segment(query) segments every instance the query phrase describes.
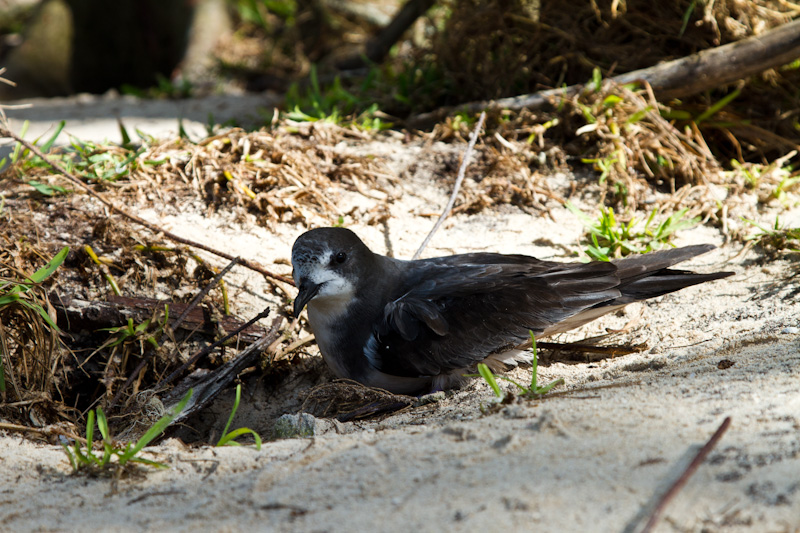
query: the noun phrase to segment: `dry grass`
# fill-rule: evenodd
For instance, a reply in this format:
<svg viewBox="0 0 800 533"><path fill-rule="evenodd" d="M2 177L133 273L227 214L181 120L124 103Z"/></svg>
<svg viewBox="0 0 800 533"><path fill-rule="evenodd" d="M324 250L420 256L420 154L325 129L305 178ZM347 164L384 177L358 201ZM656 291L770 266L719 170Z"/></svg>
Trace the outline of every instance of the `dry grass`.
<svg viewBox="0 0 800 533"><path fill-rule="evenodd" d="M631 87L599 82L596 89L591 83L581 94L554 100L552 109L493 117L475 162L467 174L473 180L465 182L463 196L455 211L475 212L490 206L506 203L545 211L547 199L564 205L564 194L549 189L541 176L558 169L580 173L582 167L597 178L586 182L575 181L574 187L600 186L600 202L634 212L642 203L653 204L668 213L686 207L690 208L690 215L717 218L721 210L740 203L741 195L756 192L762 205L777 201L790 205L799 185L794 165L799 144L754 125L742 117L734 119L724 109L712 115L713 120L704 120L699 113L690 116L656 100L648 87ZM431 135L438 140L460 140L469 130L469 122L456 117L436 126ZM726 143L739 142L737 155L731 161L724 156L727 147L718 141L723 136ZM759 146L737 141L743 131L760 134ZM766 159L768 149L774 158Z"/></svg>
<svg viewBox="0 0 800 533"><path fill-rule="evenodd" d="M19 421L39 427L71 417L68 413L69 408L63 404L64 389L70 387L67 378L72 362L59 337L59 332L50 327L34 306L40 306L53 318L54 311L49 301L46 288L40 285L33 285L20 296L20 300L0 306L0 361L4 374L4 391L0 392L0 412L4 418ZM0 284L13 284L25 282L31 274L49 260L50 256L32 244L10 240L8 234L0 235L0 241L6 242L0 249Z"/></svg>
<svg viewBox="0 0 800 533"><path fill-rule="evenodd" d="M580 160L588 160L607 187L606 202L634 207L651 194L647 189L671 193L720 183L737 195L747 178L719 174L751 165L763 167L800 147L800 68L790 64L745 81L684 99L656 103L649 94L618 87L598 93L592 91L566 101L554 100L552 108L489 116L487 142L499 151L486 166L508 168L505 181L488 182L457 208L472 211L491 204L497 195L523 206L535 206L538 202L517 190L538 186L536 156L545 151L550 167L568 163L575 170ZM525 94L560 86L591 83L595 69L605 78L763 33L800 15L800 4L779 0L696 2L689 0L664 2L582 0L565 4L519 0L471 0L447 4L446 15L431 15L440 22L429 44L414 48L411 64L423 71L428 68L440 76L436 84L427 83L428 94L414 92L413 105L427 107ZM459 116L435 126L434 136L441 140L464 139L470 125ZM715 216L712 197L702 198L704 215ZM610 109L603 106L611 91L622 100ZM627 121L638 112L647 114L631 123ZM490 136L495 132L503 138L496 143ZM594 116L590 125L584 117ZM690 194L700 199L699 190ZM530 142L532 150L520 141Z"/></svg>
<svg viewBox="0 0 800 533"><path fill-rule="evenodd" d="M371 417L382 413L393 412L413 404L416 398L402 395L396 395L379 388L367 387L359 383L348 380L335 380L335 381L318 386L307 392L301 410L319 417L345 417L349 420Z"/></svg>
<svg viewBox="0 0 800 533"><path fill-rule="evenodd" d="M449 3L451 14L433 40L430 51L446 80L445 86L455 89L451 96L467 101L534 92L539 89L582 83L591 78L593 69L599 67L605 77L646 67L764 32L799 15L800 6L781 0L694 2L690 0L670 2L650 2L639 0L576 0L568 4L522 0L469 0Z"/></svg>

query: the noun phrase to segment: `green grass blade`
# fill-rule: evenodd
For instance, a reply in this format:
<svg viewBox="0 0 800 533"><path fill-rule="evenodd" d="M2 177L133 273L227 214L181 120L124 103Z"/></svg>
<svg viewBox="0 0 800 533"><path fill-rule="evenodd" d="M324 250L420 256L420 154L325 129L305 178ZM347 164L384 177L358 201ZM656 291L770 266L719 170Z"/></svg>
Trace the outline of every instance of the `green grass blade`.
<svg viewBox="0 0 800 533"><path fill-rule="evenodd" d="M76 460L81 464L88 465L96 462L96 457L92 454L90 450L87 450L88 454L84 454L80 447L80 443L76 441L74 444L74 451Z"/></svg>
<svg viewBox="0 0 800 533"><path fill-rule="evenodd" d="M22 147L22 144L18 142L15 147L11 155L11 161L13 165L19 160ZM20 138L24 138L30 125L30 123L27 119L23 123L19 136Z"/></svg>
<svg viewBox="0 0 800 533"><path fill-rule="evenodd" d="M593 70L592 75L590 86L593 92L598 92L602 87L602 74L599 68L595 67Z"/></svg>
<svg viewBox="0 0 800 533"><path fill-rule="evenodd" d="M38 313L47 324L50 328L57 332L60 332L60 330L44 308L40 305L31 303L23 299L19 298L17 300L20 304L33 310ZM3 304L0 300L0 306Z"/></svg>
<svg viewBox="0 0 800 533"><path fill-rule="evenodd" d="M166 464L138 457L132 457L128 461L141 463L158 468L170 468Z"/></svg>
<svg viewBox="0 0 800 533"><path fill-rule="evenodd" d="M234 405L228 419L225 427L222 433L222 437L216 446L223 446L223 440L227 438L229 429L231 425L240 402L241 394L241 384L237 384L235 395Z"/></svg>
<svg viewBox="0 0 800 533"><path fill-rule="evenodd" d="M65 247L43 267L36 271L31 277L26 280L29 283L38 284L46 279L62 264L69 251L69 247ZM16 293L25 292L30 288L28 285L16 283L5 295L0 296L0 306L7 305L12 302L20 300ZM53 326L52 321L42 309L41 312L48 324ZM4 283L3 287L8 285Z"/></svg>
<svg viewBox="0 0 800 533"><path fill-rule="evenodd" d="M241 444L235 441L235 439L242 435L249 434L253 435L255 442L256 449L260 451L262 442L262 440L258 434L253 430L249 428L239 428L226 435L218 442L217 446L233 445L238 446Z"/></svg>
<svg viewBox="0 0 800 533"><path fill-rule="evenodd" d="M537 387L535 391L532 391L536 394L543 395L547 393L555 387L564 383L564 378L559 378L542 387Z"/></svg>
<svg viewBox="0 0 800 533"><path fill-rule="evenodd" d="M31 180L26 183L36 190L36 191L45 196L54 196L58 193L66 193L67 189L63 187L59 186L53 186L39 182L35 180Z"/></svg>
<svg viewBox="0 0 800 533"><path fill-rule="evenodd" d="M529 329L529 334L531 339L532 345L532 372L531 385L530 390L535 391L537 387L538 373L538 355L536 342L534 333Z"/></svg>
<svg viewBox="0 0 800 533"><path fill-rule="evenodd" d="M185 131L184 123L182 118L178 118L178 132L179 138L183 139L188 140L190 141L189 136L186 130Z"/></svg>
<svg viewBox="0 0 800 533"><path fill-rule="evenodd" d="M95 412L90 409L87 420L86 433L87 446L90 450L92 449L94 426L95 424Z"/></svg>
<svg viewBox="0 0 800 533"><path fill-rule="evenodd" d="M77 471L78 470L78 466L76 460L76 459L66 443L62 442L61 444L67 456L73 471Z"/></svg>
<svg viewBox="0 0 800 533"><path fill-rule="evenodd" d="M576 206L569 201L565 202L565 207L577 217L588 230L594 228L594 222L589 216L584 213Z"/></svg>
<svg viewBox="0 0 800 533"><path fill-rule="evenodd" d="M245 428L239 428L233 432L226 435L218 441L215 447L229 446L241 446L241 443L234 441L235 437L242 433L239 432L240 429L247 429ZM234 435L235 432L238 435Z"/></svg>
<svg viewBox="0 0 800 533"><path fill-rule="evenodd" d="M102 458L95 460L100 467L104 467L109 464L112 456L115 452L114 448L110 441L105 441L104 439L103 444L104 452ZM93 459L95 457L93 453L92 455Z"/></svg>
<svg viewBox="0 0 800 533"><path fill-rule="evenodd" d="M494 376L498 379L500 379L511 383L519 388L523 393L527 393L531 391L530 390L529 388L510 378L506 376L502 376L498 375L499 376Z"/></svg>
<svg viewBox="0 0 800 533"><path fill-rule="evenodd" d="M702 113L694 120L697 125L706 120L714 115L737 97L738 97L741 91L740 89L736 89L715 103Z"/></svg>
<svg viewBox="0 0 800 533"><path fill-rule="evenodd" d="M118 121L118 125L120 132L122 141L121 145L126 148L131 146L131 139L126 128L123 123L119 118Z"/></svg>
<svg viewBox="0 0 800 533"><path fill-rule="evenodd" d="M47 153L51 149L57 138L60 134L65 126L66 121L62 120L58 124L54 133L45 143L41 148L41 152Z"/></svg>
<svg viewBox="0 0 800 533"><path fill-rule="evenodd" d="M40 283L49 277L64 261L69 251L69 246L65 247L48 262L45 266L38 270L29 279L35 283Z"/></svg>
<svg viewBox="0 0 800 533"><path fill-rule="evenodd" d="M136 443L132 448L126 449L125 453L119 456L119 461L122 466L132 458L153 440L162 434L166 428L179 413L183 410L193 394L193 389L191 388L171 412L161 417Z"/></svg>
<svg viewBox="0 0 800 533"><path fill-rule="evenodd" d="M504 395L497 382L494 375L485 363L481 363L477 365L478 372L482 378L483 377L498 398L502 399Z"/></svg>
<svg viewBox="0 0 800 533"><path fill-rule="evenodd" d="M110 432L108 426L107 419L104 412L99 406L97 409L97 424L104 441L110 441Z"/></svg>
<svg viewBox="0 0 800 533"><path fill-rule="evenodd" d="M679 31L678 36L679 40L683 36L688 26L691 17L695 9L696 5L696 0L692 0L689 6L684 13L682 19L682 25Z"/></svg>
<svg viewBox="0 0 800 533"><path fill-rule="evenodd" d="M533 356L532 361L532 377L530 393L538 395L544 395L557 385L565 383L563 378L557 379L542 387L538 386L538 354L535 336L532 331L529 331L532 343L532 352Z"/></svg>

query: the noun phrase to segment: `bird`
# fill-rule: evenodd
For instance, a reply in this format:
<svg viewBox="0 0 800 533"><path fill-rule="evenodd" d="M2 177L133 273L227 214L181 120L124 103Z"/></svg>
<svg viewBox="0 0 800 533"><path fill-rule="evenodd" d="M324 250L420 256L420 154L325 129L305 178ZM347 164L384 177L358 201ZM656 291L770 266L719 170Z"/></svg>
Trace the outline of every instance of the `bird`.
<svg viewBox="0 0 800 533"><path fill-rule="evenodd" d="M414 260L402 260L373 253L352 230L341 227L323 227L309 230L298 237L292 247L293 280L299 291L292 305L295 318L307 307L308 321L322 356L334 375L397 394L421 395L461 385L464 373L479 363L509 362L515 349L533 334L536 339L571 330L626 305L676 291L686 287L730 276L734 272L696 273L669 267L716 248L712 245L695 245L630 256L612 261L566 262L543 261L530 256L480 252Z"/></svg>

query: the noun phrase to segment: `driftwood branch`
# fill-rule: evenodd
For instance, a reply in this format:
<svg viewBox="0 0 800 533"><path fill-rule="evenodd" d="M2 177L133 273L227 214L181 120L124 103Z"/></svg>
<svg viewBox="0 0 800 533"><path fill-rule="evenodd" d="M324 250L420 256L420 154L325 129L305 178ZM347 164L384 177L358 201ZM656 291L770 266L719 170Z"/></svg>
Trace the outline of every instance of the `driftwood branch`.
<svg viewBox="0 0 800 533"><path fill-rule="evenodd" d="M168 324L172 332L180 327L187 318L197 307L202 300L222 279L238 262L238 258L232 261L219 273L215 277L211 282L192 299L174 322ZM149 351L141 360L135 369L129 376L124 385L118 389L108 406L109 410L115 406L124 392L130 387L140 373L155 355L156 351ZM179 346L176 346L168 356L168 360L172 360L179 352Z"/></svg>
<svg viewBox="0 0 800 533"><path fill-rule="evenodd" d="M92 301L51 294L50 300L56 311L58 324L69 324L69 330L76 331L83 329L93 331L101 328L118 326L126 323L131 318L135 323L139 323L153 316L154 311L168 305L172 316L180 314L189 307L186 303L155 299L111 296L108 301ZM233 332L245 323L231 316L223 316L219 322L215 322L207 311L201 308L193 308L178 326L176 318L169 319L168 324L173 330L180 325L180 329L190 332L199 330L206 334L215 335L218 327L228 333ZM240 332L237 340L238 344L251 344L263 335L265 330L257 325L251 325Z"/></svg>
<svg viewBox="0 0 800 533"><path fill-rule="evenodd" d="M630 72L613 77L611 81L620 84L642 81L650 85L658 98L664 100L687 96L755 75L766 70L786 64L800 57L800 20L795 20L762 34L651 67ZM410 127L423 128L439 121L456 111L474 113L489 109L507 109L516 111L539 108L551 102L557 97L572 96L583 90L584 84L563 88L547 90L536 93L490 101L474 102L452 107L442 108L413 117L406 122Z"/></svg>
<svg viewBox="0 0 800 533"><path fill-rule="evenodd" d="M191 366L210 353L216 348L222 345L235 336L241 331L253 326L256 322L262 318L266 318L270 312L271 308L266 308L264 311L252 318L237 330L231 332L222 338L196 352L184 363L179 368L175 370L166 378L161 381L157 386L159 389L169 384Z"/></svg>

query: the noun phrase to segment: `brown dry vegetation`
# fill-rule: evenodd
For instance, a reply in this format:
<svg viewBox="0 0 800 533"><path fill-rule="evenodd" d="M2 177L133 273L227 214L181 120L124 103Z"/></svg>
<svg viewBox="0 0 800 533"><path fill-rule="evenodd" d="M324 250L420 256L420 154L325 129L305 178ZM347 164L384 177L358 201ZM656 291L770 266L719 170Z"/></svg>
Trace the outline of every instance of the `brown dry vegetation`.
<svg viewBox="0 0 800 533"><path fill-rule="evenodd" d="M797 69L786 69L744 83L736 100L712 116L697 120L730 87L681 102L657 102L647 88L607 86L553 102L552 109L493 116L455 210L472 213L504 203L543 213L582 188L632 212L641 204L669 213L685 207L724 228L727 214L744 194L757 194L763 203L779 201L775 189L788 182L784 194L797 188L796 172L789 166L800 141L797 125ZM786 1L716 2L703 12L700 3L681 30L690 2L576 2L566 11L556 2L531 3L501 2L455 2L443 28L409 55L438 69L436 87L417 83L410 94L423 90L426 105L515 94L589 80L595 67L605 75L635 69L761 32L796 16L800 8ZM427 133L384 134L333 124L277 120L273 128L255 132L232 129L195 143L183 139L146 143L114 178L100 180L90 164L77 173L89 186L117 205L148 206L200 202L204 209L251 216L262 226L322 219L333 225L346 215L349 220L377 224L386 218L389 185L398 179L379 157L346 155L330 148L343 140L355 144L386 137L400 145L412 141L461 143L470 129L470 118L452 117ZM5 199L0 230L0 280L23 280L66 245L73 249L56 277L27 294L49 311L62 295L91 301L108 292L106 273L121 281L127 294L185 303L216 274L194 254L91 204L76 190L47 197L31 188L30 181L73 188L34 156L25 154L0 176L0 193ZM76 330L67 325L57 334L30 308L16 304L0 308L0 344L6 384L0 416L17 423L39 427L64 421L79 424L88 409L102 404L121 425L146 414L138 393L151 389L183 363L199 343L195 337L164 328L165 312L153 308L148 327L123 340L121 331ZM396 401L346 386L337 391L318 389L308 399L327 415L334 400L351 412L366 404ZM588 169L604 179L578 181L567 190L551 190L542 178L544 172L567 167ZM105 155L119 165L135 152L130 147L96 146L87 153L54 152L64 165ZM341 212L332 183L382 201L371 211ZM281 56L279 69L302 73L318 51L298 59L288 53ZM224 286L213 290L207 303L219 311L225 307ZM290 330L266 359L291 347L295 330ZM231 356L224 350L199 365L214 369ZM439 175L450 181L458 162L443 159ZM82 249L90 244L105 265L99 268ZM280 281L274 282L287 304L292 293ZM724 190L724 201L710 192ZM731 171L730 159L740 163Z"/></svg>
<svg viewBox="0 0 800 533"><path fill-rule="evenodd" d="M449 4L452 14L432 41L430 52L463 100L476 100L534 92L540 89L582 83L591 78L593 69L599 67L605 76L636 70L761 33L792 19L800 13L800 7L790 2L775 0L696 2L685 0L670 2L652 2L633 0L579 0L566 5L559 2L512 0L469 0Z"/></svg>

